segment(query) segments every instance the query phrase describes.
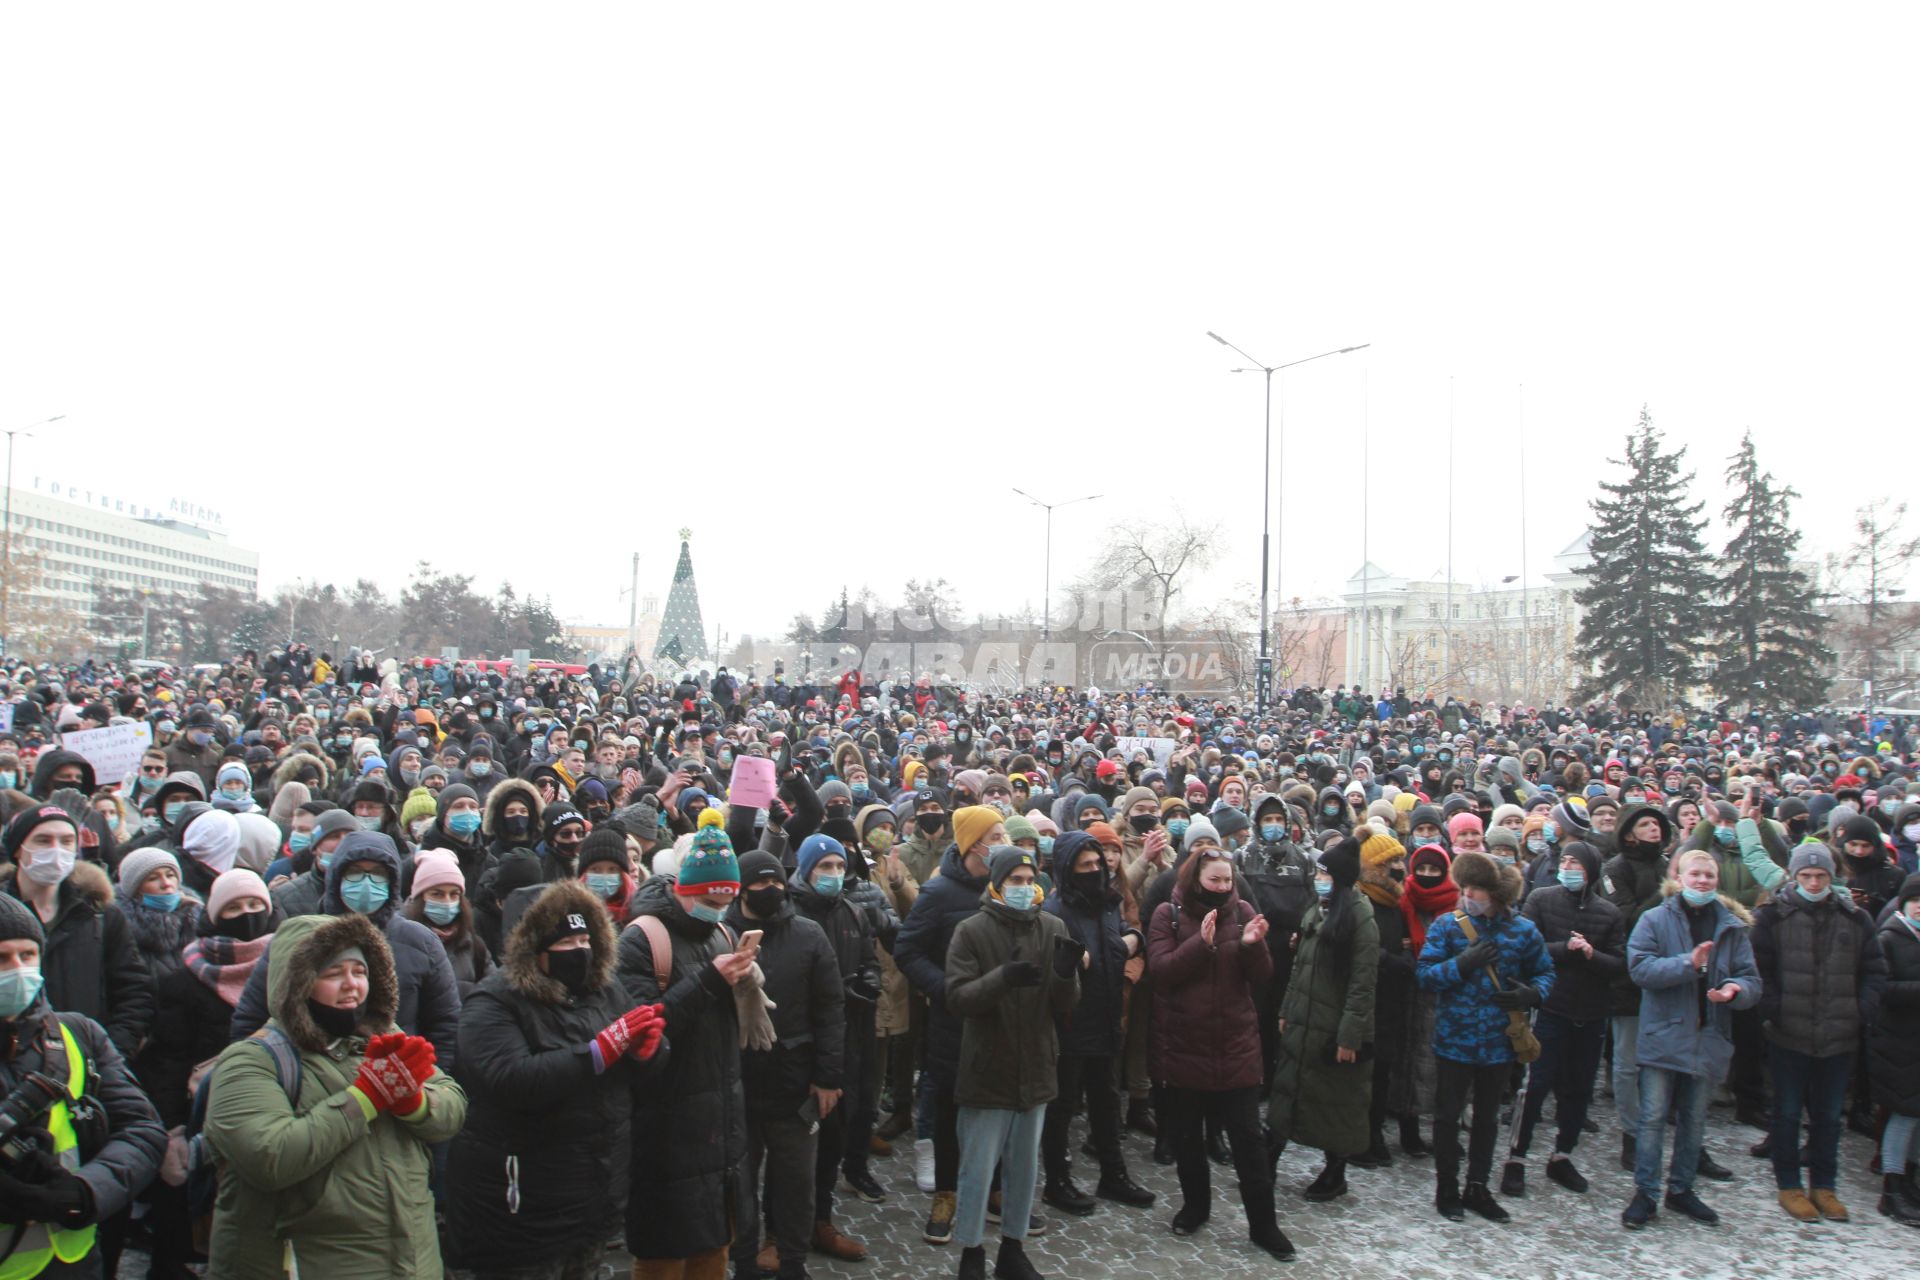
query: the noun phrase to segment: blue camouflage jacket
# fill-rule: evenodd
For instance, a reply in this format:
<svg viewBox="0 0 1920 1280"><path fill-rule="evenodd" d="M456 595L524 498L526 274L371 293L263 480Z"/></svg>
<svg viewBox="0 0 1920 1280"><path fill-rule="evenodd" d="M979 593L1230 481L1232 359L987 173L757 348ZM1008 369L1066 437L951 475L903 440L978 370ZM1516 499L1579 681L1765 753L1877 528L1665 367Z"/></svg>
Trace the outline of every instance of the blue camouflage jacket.
<svg viewBox="0 0 1920 1280"><path fill-rule="evenodd" d="M1475 1065L1489 1065L1513 1062L1513 1054L1506 1033L1509 1012L1491 1002L1495 990L1489 970L1497 967L1503 989L1529 982L1538 989L1543 1001L1552 988L1556 972L1537 926L1510 909L1495 917L1476 918L1472 924L1479 936L1493 938L1500 950L1495 964L1463 976L1455 959L1469 945L1454 912L1437 917L1429 928L1418 962L1417 983L1421 990L1437 994L1432 1048L1437 1057Z"/></svg>

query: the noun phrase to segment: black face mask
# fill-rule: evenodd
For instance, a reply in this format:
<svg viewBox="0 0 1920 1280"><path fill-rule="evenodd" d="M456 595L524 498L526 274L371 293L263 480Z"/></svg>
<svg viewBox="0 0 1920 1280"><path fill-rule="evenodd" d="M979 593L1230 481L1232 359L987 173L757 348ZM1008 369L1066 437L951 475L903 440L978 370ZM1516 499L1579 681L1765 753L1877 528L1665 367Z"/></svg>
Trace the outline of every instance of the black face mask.
<svg viewBox="0 0 1920 1280"><path fill-rule="evenodd" d="M743 895L746 905L759 917L770 918L777 913L786 895L785 889L777 885L746 890Z"/></svg>
<svg viewBox="0 0 1920 1280"><path fill-rule="evenodd" d="M1445 878L1443 874L1427 873L1417 873L1414 878L1419 882L1422 887L1431 888L1440 885Z"/></svg>
<svg viewBox="0 0 1920 1280"><path fill-rule="evenodd" d="M605 822L611 812L610 808L603 806L591 806L586 809L586 815L591 822L598 824Z"/></svg>
<svg viewBox="0 0 1920 1280"><path fill-rule="evenodd" d="M1407 873L1405 868L1396 867L1398 868L1389 868L1388 873L1389 878L1397 883L1405 880Z"/></svg>
<svg viewBox="0 0 1920 1280"><path fill-rule="evenodd" d="M1098 899L1103 893L1105 875L1101 870L1096 869L1091 871L1073 872L1068 877L1071 887L1079 894L1088 899Z"/></svg>
<svg viewBox="0 0 1920 1280"><path fill-rule="evenodd" d="M503 821L504 830L508 836L516 839L525 838L530 828L531 820L528 815L507 816Z"/></svg>
<svg viewBox="0 0 1920 1280"><path fill-rule="evenodd" d="M1195 895L1196 900L1201 906L1210 910L1217 910L1225 906L1232 896L1232 891L1212 891L1196 888Z"/></svg>
<svg viewBox="0 0 1920 1280"><path fill-rule="evenodd" d="M568 865L572 865L583 841L576 841L571 843L550 843L549 848L555 858Z"/></svg>
<svg viewBox="0 0 1920 1280"><path fill-rule="evenodd" d="M1158 816L1150 815L1134 815L1129 818L1129 822L1135 832L1144 835L1159 825Z"/></svg>
<svg viewBox="0 0 1920 1280"><path fill-rule="evenodd" d="M588 989L589 974L592 961L592 952L590 948L576 948L566 950L545 952L549 976L560 982L574 995L584 994Z"/></svg>
<svg viewBox="0 0 1920 1280"><path fill-rule="evenodd" d="M916 815L915 822L917 828L922 834L930 837L938 834L944 826L946 821L944 813L928 813Z"/></svg>
<svg viewBox="0 0 1920 1280"><path fill-rule="evenodd" d="M352 1034L359 1022L364 1005L344 1008L319 1004L310 998L306 1001L308 1012L315 1022L330 1039L337 1039Z"/></svg>
<svg viewBox="0 0 1920 1280"><path fill-rule="evenodd" d="M844 821L850 818L851 809L849 805L836 803L826 806L825 812L828 820L839 820Z"/></svg>
<svg viewBox="0 0 1920 1280"><path fill-rule="evenodd" d="M271 912L265 909L219 920L212 925L211 933L238 941L249 941L259 938L269 931Z"/></svg>

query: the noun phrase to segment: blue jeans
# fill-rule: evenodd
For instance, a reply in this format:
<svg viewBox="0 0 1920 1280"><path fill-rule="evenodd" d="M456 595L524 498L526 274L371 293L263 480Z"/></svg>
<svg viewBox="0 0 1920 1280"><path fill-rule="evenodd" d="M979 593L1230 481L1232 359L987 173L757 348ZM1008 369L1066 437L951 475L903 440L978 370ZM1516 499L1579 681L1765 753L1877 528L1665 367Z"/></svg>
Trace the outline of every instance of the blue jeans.
<svg viewBox="0 0 1920 1280"><path fill-rule="evenodd" d="M1818 1059L1770 1042L1769 1051L1775 1098L1772 1137L1772 1156L1777 1186L1779 1190L1800 1189L1800 1123L1803 1109L1810 1119L1809 1175L1813 1189L1834 1190L1837 1185L1837 1157L1846 1089L1855 1057L1850 1051Z"/></svg>
<svg viewBox="0 0 1920 1280"><path fill-rule="evenodd" d="M1882 1136L1881 1155L1881 1168L1885 1174L1901 1174L1920 1148L1920 1116L1896 1114L1890 1117Z"/></svg>
<svg viewBox="0 0 1920 1280"><path fill-rule="evenodd" d="M1636 1015L1630 1017L1616 1016L1611 1019L1613 1038L1613 1091L1617 1114L1623 1135L1638 1135L1640 1119L1637 1048L1640 1018Z"/></svg>
<svg viewBox="0 0 1920 1280"><path fill-rule="evenodd" d="M1030 1224L1046 1108L1045 1104L1023 1111L995 1108L959 1107L956 1121L959 1147L958 1191L955 1215L955 1237L963 1248L981 1245L990 1189L996 1165L1002 1172L1002 1237L1023 1240Z"/></svg>
<svg viewBox="0 0 1920 1280"><path fill-rule="evenodd" d="M1702 1148L1704 1126L1713 1083L1705 1077L1640 1064L1638 1074L1639 1126L1636 1150L1635 1184L1638 1190L1657 1199L1661 1189L1661 1163L1668 1110L1677 1109L1673 1154L1666 1181L1670 1194L1691 1192Z"/></svg>

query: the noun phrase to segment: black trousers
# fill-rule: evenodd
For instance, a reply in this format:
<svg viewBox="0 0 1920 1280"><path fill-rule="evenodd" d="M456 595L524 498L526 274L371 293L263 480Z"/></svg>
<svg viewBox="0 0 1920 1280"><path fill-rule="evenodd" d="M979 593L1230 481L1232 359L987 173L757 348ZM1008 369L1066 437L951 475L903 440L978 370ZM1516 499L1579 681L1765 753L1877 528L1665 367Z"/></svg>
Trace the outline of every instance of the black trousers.
<svg viewBox="0 0 1920 1280"><path fill-rule="evenodd" d="M1062 1054L1057 1061L1058 1095L1048 1104L1043 1127L1041 1149L1046 1179L1051 1182L1065 1179L1070 1174L1071 1162L1068 1142L1070 1121L1084 1098L1092 1140L1100 1162L1102 1176L1124 1171L1120 1129L1121 1117L1118 1091L1115 1084L1115 1059L1110 1056L1079 1056Z"/></svg>
<svg viewBox="0 0 1920 1280"><path fill-rule="evenodd" d="M1541 1055L1531 1066L1527 1080L1523 1108L1510 1153L1523 1158L1529 1151L1532 1135L1549 1092L1555 1097L1557 1116L1556 1153L1569 1154L1576 1149L1588 1111L1610 1020L1603 1016L1581 1024L1558 1014L1543 1011L1535 1017L1534 1029L1541 1046Z"/></svg>
<svg viewBox="0 0 1920 1280"><path fill-rule="evenodd" d="M1178 1175L1185 1209L1207 1212L1211 1195L1210 1163L1206 1151L1205 1134L1208 1122L1217 1123L1228 1139L1244 1204L1251 1206L1263 1200L1270 1207L1272 1177L1258 1107L1263 1090L1256 1087L1225 1090L1196 1090L1165 1086L1161 1125L1171 1124ZM1259 1226L1250 1210L1250 1225Z"/></svg>
<svg viewBox="0 0 1920 1280"><path fill-rule="evenodd" d="M1500 1120L1501 1102L1513 1063L1474 1065L1436 1056L1435 1118L1433 1148L1438 1186L1458 1188L1461 1152L1459 1132L1461 1117L1470 1101L1473 1109L1472 1131L1469 1137L1467 1183L1488 1183Z"/></svg>
<svg viewBox="0 0 1920 1280"><path fill-rule="evenodd" d="M872 1050L870 1019L863 1035L849 1034L844 1060L842 1097L831 1113L822 1118L817 1137L814 1180L814 1213L817 1221L832 1221L833 1195L842 1165L855 1170L866 1170L874 1121L871 1099L867 1097L869 1076L864 1054Z"/></svg>

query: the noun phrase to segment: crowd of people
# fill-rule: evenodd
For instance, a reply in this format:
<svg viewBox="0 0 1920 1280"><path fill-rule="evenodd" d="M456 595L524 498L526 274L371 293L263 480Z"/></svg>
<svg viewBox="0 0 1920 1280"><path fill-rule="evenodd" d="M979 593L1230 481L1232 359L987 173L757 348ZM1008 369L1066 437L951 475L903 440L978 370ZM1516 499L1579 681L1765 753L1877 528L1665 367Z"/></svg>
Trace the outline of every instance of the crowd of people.
<svg viewBox="0 0 1920 1280"><path fill-rule="evenodd" d="M623 1244L639 1280L802 1279L813 1255L857 1262L869 1252L836 1221L841 1198L888 1202L871 1160L909 1155L928 1244L955 1247L958 1276L1032 1280L1026 1240L1097 1212L1161 1213L1171 1234L1206 1242L1215 1166L1233 1171L1248 1240L1277 1260L1293 1258L1274 1172L1289 1145L1323 1153L1306 1202L1338 1201L1352 1172L1430 1159L1437 1216L1507 1222L1515 1196L1590 1194L1579 1164L1617 1156L1635 1183L1621 1225L1718 1220L1700 1184L1730 1177L1702 1144L1713 1101L1754 1130L1788 1219L1848 1221L1838 1178L1844 1128L1873 1135L1884 1220L1920 1227L1920 726L1858 717L1503 707L1344 689L1295 691L1271 708L1143 690L974 691L945 684L692 672L668 678L322 655L294 646L190 670L18 664L0 674L0 853L0 1277L113 1276L136 1240L157 1280L299 1276L583 1280ZM127 777L104 777L68 735L121 724L145 725L152 742ZM1128 1169L1128 1132L1177 1172L1179 1204L1161 1207ZM1603 1135L1588 1109L1609 1088L1620 1132ZM1551 1119L1552 1150L1535 1162L1535 1129Z"/></svg>

